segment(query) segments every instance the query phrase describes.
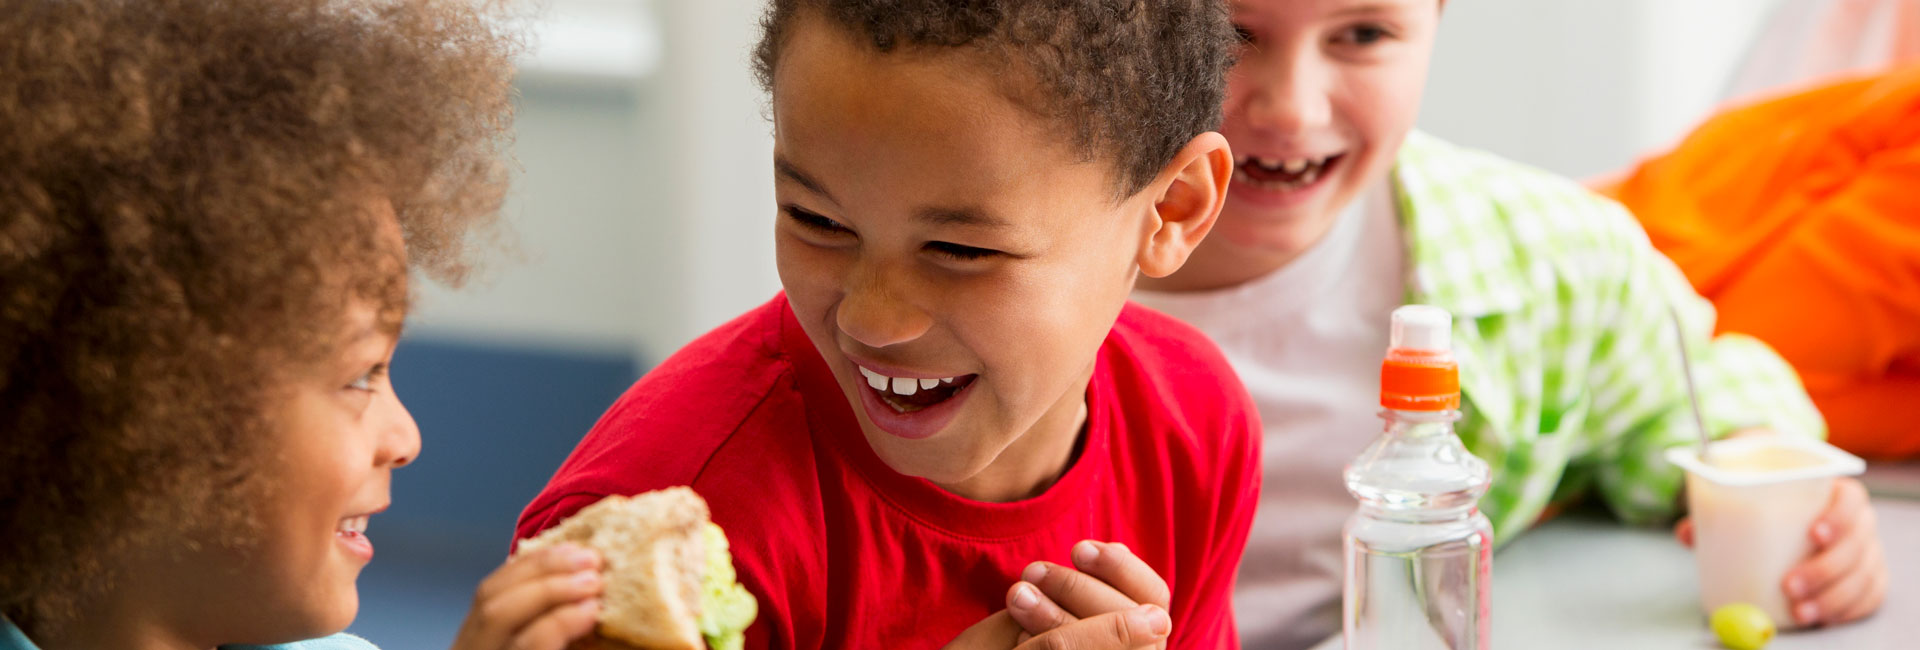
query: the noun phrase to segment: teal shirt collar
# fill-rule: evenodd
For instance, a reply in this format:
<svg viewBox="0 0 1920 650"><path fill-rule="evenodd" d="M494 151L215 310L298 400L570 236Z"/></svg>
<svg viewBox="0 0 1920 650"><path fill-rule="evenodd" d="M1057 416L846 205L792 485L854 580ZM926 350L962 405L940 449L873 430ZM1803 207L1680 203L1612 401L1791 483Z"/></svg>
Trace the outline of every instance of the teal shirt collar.
<svg viewBox="0 0 1920 650"><path fill-rule="evenodd" d="M0 616L0 650L39 650L37 646L30 641L19 628L8 619Z"/></svg>
<svg viewBox="0 0 1920 650"><path fill-rule="evenodd" d="M378 650L372 644L352 635L343 633L324 638L291 644L268 646L222 646L221 650ZM41 650L16 625L4 617L0 617L0 650Z"/></svg>

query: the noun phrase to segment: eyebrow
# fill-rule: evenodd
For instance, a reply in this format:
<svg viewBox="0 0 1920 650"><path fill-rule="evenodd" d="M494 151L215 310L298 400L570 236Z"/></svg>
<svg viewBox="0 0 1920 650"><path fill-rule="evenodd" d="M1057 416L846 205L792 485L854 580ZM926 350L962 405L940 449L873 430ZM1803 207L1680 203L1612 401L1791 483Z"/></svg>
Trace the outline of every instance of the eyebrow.
<svg viewBox="0 0 1920 650"><path fill-rule="evenodd" d="M821 183L811 177L790 162L776 155L774 163L776 174L800 185L811 191L837 203L837 202Z"/></svg>
<svg viewBox="0 0 1920 650"><path fill-rule="evenodd" d="M1008 222L976 208L968 207L964 208L925 208L916 213L919 218L937 225L966 226L997 228L1004 228L1009 226Z"/></svg>
<svg viewBox="0 0 1920 650"><path fill-rule="evenodd" d="M380 322L371 323L352 332L348 337L346 343L348 347L354 346L383 335L391 336L396 342L403 336L405 324L403 320L390 326Z"/></svg>
<svg viewBox="0 0 1920 650"><path fill-rule="evenodd" d="M1332 15L1336 17L1383 13L1388 13L1405 8L1405 3L1393 2L1374 2L1340 9L1334 11Z"/></svg>

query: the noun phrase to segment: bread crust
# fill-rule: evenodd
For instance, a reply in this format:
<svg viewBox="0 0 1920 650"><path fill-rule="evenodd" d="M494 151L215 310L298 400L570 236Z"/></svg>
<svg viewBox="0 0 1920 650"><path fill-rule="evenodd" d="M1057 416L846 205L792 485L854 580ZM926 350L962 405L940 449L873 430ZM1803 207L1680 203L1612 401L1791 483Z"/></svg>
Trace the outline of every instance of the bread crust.
<svg viewBox="0 0 1920 650"><path fill-rule="evenodd" d="M518 552L524 553L568 542L592 548L601 554L604 586L595 637L569 647L575 650L706 650L698 627L701 586L705 571L705 541L701 531L711 516L706 502L688 487L674 487L627 497L614 494L586 507L557 525L520 543Z"/></svg>

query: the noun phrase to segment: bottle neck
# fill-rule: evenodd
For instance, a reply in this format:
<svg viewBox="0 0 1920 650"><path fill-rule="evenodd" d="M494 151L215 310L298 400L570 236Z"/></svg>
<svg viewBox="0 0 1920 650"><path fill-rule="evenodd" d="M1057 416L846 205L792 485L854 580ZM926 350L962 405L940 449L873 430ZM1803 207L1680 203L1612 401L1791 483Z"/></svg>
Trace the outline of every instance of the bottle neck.
<svg viewBox="0 0 1920 650"><path fill-rule="evenodd" d="M1384 422L1385 432L1410 437L1422 437L1452 432L1452 423L1460 419L1461 415L1458 410L1415 411L1410 410L1384 409L1378 413Z"/></svg>
<svg viewBox="0 0 1920 650"><path fill-rule="evenodd" d="M1455 434L1452 425L1460 416L1457 410L1421 411L1391 410L1381 411L1386 431L1343 472L1349 490L1360 502L1362 515L1380 519L1427 522L1455 520L1473 516L1476 501L1489 487L1490 469L1482 460L1472 455Z"/></svg>

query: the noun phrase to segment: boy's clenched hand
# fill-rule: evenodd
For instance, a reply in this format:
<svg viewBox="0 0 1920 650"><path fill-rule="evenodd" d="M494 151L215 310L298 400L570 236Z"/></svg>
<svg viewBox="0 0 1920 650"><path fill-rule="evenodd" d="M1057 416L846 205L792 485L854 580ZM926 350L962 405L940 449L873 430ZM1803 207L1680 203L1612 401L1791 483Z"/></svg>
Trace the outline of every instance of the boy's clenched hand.
<svg viewBox="0 0 1920 650"><path fill-rule="evenodd" d="M1008 591L1008 615L1023 628L1028 636L1039 637L1053 630L1116 613L1127 613L1161 634L1151 647L1165 648L1171 622L1169 617L1170 591L1164 579L1123 544L1087 540L1076 544L1072 552L1074 568L1036 561L1023 572L1022 579Z"/></svg>
<svg viewBox="0 0 1920 650"><path fill-rule="evenodd" d="M968 629L946 646L945 650L1144 650L1163 646L1170 628L1164 610L1148 605L1077 620L1061 625L1036 636L1029 633L1004 610L997 612Z"/></svg>

